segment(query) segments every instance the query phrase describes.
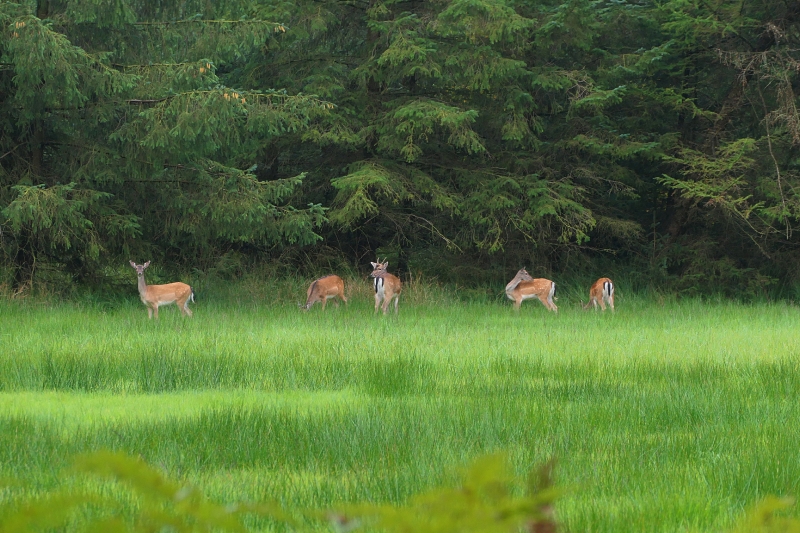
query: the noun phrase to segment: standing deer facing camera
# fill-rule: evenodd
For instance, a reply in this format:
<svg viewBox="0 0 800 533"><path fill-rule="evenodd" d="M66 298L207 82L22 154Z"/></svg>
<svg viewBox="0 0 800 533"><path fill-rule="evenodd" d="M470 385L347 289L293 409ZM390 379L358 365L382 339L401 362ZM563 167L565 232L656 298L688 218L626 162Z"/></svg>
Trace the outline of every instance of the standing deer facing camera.
<svg viewBox="0 0 800 533"><path fill-rule="evenodd" d="M524 268L517 272L516 276L508 283L505 289L508 298L514 301L514 309L519 310L522 301L533 298L538 298L547 309L552 311L557 312L558 308L553 302L556 288L555 283L550 280L541 278L532 278Z"/></svg>
<svg viewBox="0 0 800 533"><path fill-rule="evenodd" d="M614 286L612 280L604 277L597 280L590 288L590 300L582 307L587 310L590 305L593 305L596 311L598 304L604 312L608 303L613 313L614 309Z"/></svg>
<svg viewBox="0 0 800 533"><path fill-rule="evenodd" d="M344 294L344 282L338 275L328 275L314 281L309 287L307 291L307 300L304 306L300 305L301 309L308 311L313 304L317 302L321 302L323 312L326 306L327 300L337 297L347 304L347 299ZM338 308L338 301L334 299L334 303Z"/></svg>
<svg viewBox="0 0 800 533"><path fill-rule="evenodd" d="M375 312L376 314L382 301L382 306L383 314L386 314L389 305L394 297L394 303L395 313L398 313L399 296L402 290L402 284L399 278L387 272L388 260L381 263L379 258L377 263L372 261L373 271L370 275L374 279L375 301Z"/></svg>
<svg viewBox="0 0 800 533"><path fill-rule="evenodd" d="M149 266L150 260L140 266L130 260L131 266L136 270L138 279L138 288L141 301L147 306L149 318L153 319L153 314L158 320L158 310L159 306L176 303L182 314L192 317L192 312L187 305L190 300L194 303L194 296L193 289L187 284L180 282L158 285L147 285L144 276L144 270Z"/></svg>

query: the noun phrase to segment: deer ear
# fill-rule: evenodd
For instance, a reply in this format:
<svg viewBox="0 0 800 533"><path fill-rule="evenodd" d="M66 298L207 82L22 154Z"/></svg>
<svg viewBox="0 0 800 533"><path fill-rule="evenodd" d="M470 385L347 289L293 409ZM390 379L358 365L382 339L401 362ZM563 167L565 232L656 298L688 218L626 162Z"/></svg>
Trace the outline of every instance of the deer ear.
<svg viewBox="0 0 800 533"><path fill-rule="evenodd" d="M385 261L385 263L383 265L384 268L388 267L389 265L388 261Z"/></svg>
<svg viewBox="0 0 800 533"><path fill-rule="evenodd" d="M146 268L149 266L150 262L151 261L146 261L148 262L144 263L143 267Z"/></svg>
<svg viewBox="0 0 800 533"><path fill-rule="evenodd" d="M129 262L132 267L135 268L136 268L136 264L131 260Z"/></svg>
<svg viewBox="0 0 800 533"><path fill-rule="evenodd" d="M371 262L371 266L372 265L374 269L377 268L378 264L379 263Z"/></svg>

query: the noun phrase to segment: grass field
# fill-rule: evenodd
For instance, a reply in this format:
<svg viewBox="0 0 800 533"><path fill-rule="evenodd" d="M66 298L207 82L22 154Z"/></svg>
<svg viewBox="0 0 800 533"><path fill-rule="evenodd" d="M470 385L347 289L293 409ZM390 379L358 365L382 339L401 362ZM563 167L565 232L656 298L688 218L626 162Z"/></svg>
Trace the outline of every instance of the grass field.
<svg viewBox="0 0 800 533"><path fill-rule="evenodd" d="M446 291L408 292L401 301L399 317L373 317L368 284L351 295L351 306L302 313L295 305L305 294L299 284L274 297L253 288L217 302L210 293L193 305L194 319L182 319L175 308L163 308L159 322L151 321L134 294L128 301L81 304L0 301L0 477L20 479L21 486L3 497L48 490L59 482L60 473L78 453L106 448L138 455L177 478L188 479L216 501L277 500L290 508L327 507L341 501L400 501L448 479L472 459L489 451L507 451L519 476L554 455L558 460L556 479L568 492L557 502L557 518L571 531L723 531L753 502L766 495L800 495L800 438L799 308L787 305L684 302L659 304L634 298L619 299L617 314L584 312L562 295L558 316L528 301L516 315L507 301L461 303Z"/></svg>

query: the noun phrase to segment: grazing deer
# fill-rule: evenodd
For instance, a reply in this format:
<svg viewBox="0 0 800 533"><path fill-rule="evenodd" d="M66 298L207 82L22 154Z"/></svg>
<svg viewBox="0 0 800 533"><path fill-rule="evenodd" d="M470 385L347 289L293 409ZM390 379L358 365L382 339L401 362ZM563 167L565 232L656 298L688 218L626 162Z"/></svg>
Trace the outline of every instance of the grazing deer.
<svg viewBox="0 0 800 533"><path fill-rule="evenodd" d="M552 311L557 312L558 308L553 301L556 289L555 283L550 280L539 278L533 279L524 268L517 272L516 276L507 285L505 290L508 298L515 302L514 309L519 310L522 301L533 298L538 298L547 309Z"/></svg>
<svg viewBox="0 0 800 533"><path fill-rule="evenodd" d="M337 297L347 304L347 299L344 294L344 282L338 275L329 275L318 279L311 283L307 291L307 300L305 305L300 305L301 309L308 311L313 304L317 302L321 302L323 312L326 306L327 300ZM334 304L338 307L338 301L334 299Z"/></svg>
<svg viewBox="0 0 800 533"><path fill-rule="evenodd" d="M130 260L131 266L136 270L138 279L138 288L141 301L147 306L149 318L153 319L153 314L158 320L158 310L159 306L176 303L182 314L192 317L192 312L187 305L190 300L194 303L194 296L193 289L187 284L180 282L158 285L147 285L144 276L144 270L149 266L150 260L140 266Z"/></svg>
<svg viewBox="0 0 800 533"><path fill-rule="evenodd" d="M583 307L583 309L588 309L590 305L593 305L595 310L596 310L599 303L602 310L606 311L606 304L608 304L613 312L614 310L614 286L612 280L604 277L597 280L590 288L590 299Z"/></svg>
<svg viewBox="0 0 800 533"><path fill-rule="evenodd" d="M377 263L372 261L373 271L370 275L374 279L375 301L375 313L377 313L381 301L382 305L383 314L387 314L387 308L394 297L394 303L395 313L398 313L399 298L402 288L401 280L397 277L387 272L388 260L381 263L379 258Z"/></svg>

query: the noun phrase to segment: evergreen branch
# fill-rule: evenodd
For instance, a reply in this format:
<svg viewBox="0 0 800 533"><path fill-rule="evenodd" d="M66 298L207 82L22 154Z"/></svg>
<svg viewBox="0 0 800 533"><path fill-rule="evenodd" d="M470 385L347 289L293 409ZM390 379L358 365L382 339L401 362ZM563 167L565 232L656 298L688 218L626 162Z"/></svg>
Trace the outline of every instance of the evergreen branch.
<svg viewBox="0 0 800 533"><path fill-rule="evenodd" d="M764 124L767 136L767 141L769 153L774 165L776 174L776 179L782 205L783 211L782 216L786 231L786 238L789 239L791 235L791 227L785 213L788 213L782 183L780 167L773 150L772 138L769 126L770 119L765 99L760 88L758 88L758 93L761 99L765 115Z"/></svg>
<svg viewBox="0 0 800 533"><path fill-rule="evenodd" d="M140 68L151 67L175 67L187 65L193 65L198 63L195 61L193 62L162 63L136 64L129 64L129 65L117 63L113 63L110 65L117 68L126 69Z"/></svg>
<svg viewBox="0 0 800 533"><path fill-rule="evenodd" d="M128 184L129 183L147 183L145 184L153 183L170 184L193 185L197 185L194 183L189 181L181 180L158 180L154 179L142 180L137 180L125 179L120 181L120 183ZM170 166L169 164L164 166Z"/></svg>
<svg viewBox="0 0 800 533"><path fill-rule="evenodd" d="M425 218L411 213L407 213L406 216L409 220L418 219L422 221L426 226L430 228L431 232L437 235L441 239L445 242L447 247L453 249L457 250L459 253L463 253L463 249L457 244L453 241L445 236L432 222ZM421 226L424 225L417 223Z"/></svg>
<svg viewBox="0 0 800 533"><path fill-rule="evenodd" d="M347 59L354 60L349 63L352 64L359 64L364 59L360 56L346 55L327 55L323 56L319 56L299 59L288 60L283 62L272 62L269 66L274 68L299 63L305 63L318 62L328 60L348 64L348 61L341 61L341 59Z"/></svg>
<svg viewBox="0 0 800 533"><path fill-rule="evenodd" d="M175 97L176 96L165 97L157 99L131 99L124 101L131 105L151 104L165 101Z"/></svg>
<svg viewBox="0 0 800 533"><path fill-rule="evenodd" d="M2 159L14 152L16 149L25 144L27 143L23 142L22 142L13 147L13 148L1 156L0 155L0 159Z"/></svg>
<svg viewBox="0 0 800 533"><path fill-rule="evenodd" d="M53 142L44 143L49 146L60 146L79 149L85 151L96 153L101 153L118 157L121 159L155 167L195 171L198 169L178 163L157 163L150 161L137 158L133 159L107 148L87 146L73 143ZM154 179L142 180L136 180L122 179L120 183L170 183L193 184L193 182L178 180L158 180ZM228 175L224 172L205 169L210 174L221 176ZM14 148L15 149L21 144Z"/></svg>
<svg viewBox="0 0 800 533"><path fill-rule="evenodd" d="M357 7L361 9L365 9L370 6L370 2L366 1L350 0L337 0L333 3L341 5Z"/></svg>
<svg viewBox="0 0 800 533"><path fill-rule="evenodd" d="M328 102L322 100L315 96L296 95L273 93L267 94L263 93L235 90L231 88L213 90L202 90L188 91L160 98L146 99L128 99L123 102L133 105L157 103L173 99L179 97L193 95L214 94L222 92L223 95L225 91L236 92L251 99L268 99L277 98L286 100L306 98L317 101L319 104L333 105Z"/></svg>
<svg viewBox="0 0 800 533"><path fill-rule="evenodd" d="M226 20L222 19L216 20L196 19L198 20L186 20L164 21L158 21L136 22L131 24L135 26L164 26L176 24L193 24L197 23L206 24L241 24L246 25L250 24L255 25L259 24L268 25L272 25L278 27L284 27L284 25L280 23L256 20Z"/></svg>
<svg viewBox="0 0 800 533"><path fill-rule="evenodd" d="M160 98L144 99L130 99L122 101L112 100L101 102L92 102L82 106L74 107L45 107L44 110L48 112L60 112L79 111L110 104L114 104L125 103L131 105L153 104L188 95L216 93L218 91L188 91L185 92ZM262 99L281 98L285 99L298 98L305 95L273 94L253 93L246 91L236 91L228 87L227 91L236 92L248 98ZM307 97L315 100L321 104L333 105L328 102L315 97ZM21 111L22 107L15 107Z"/></svg>

